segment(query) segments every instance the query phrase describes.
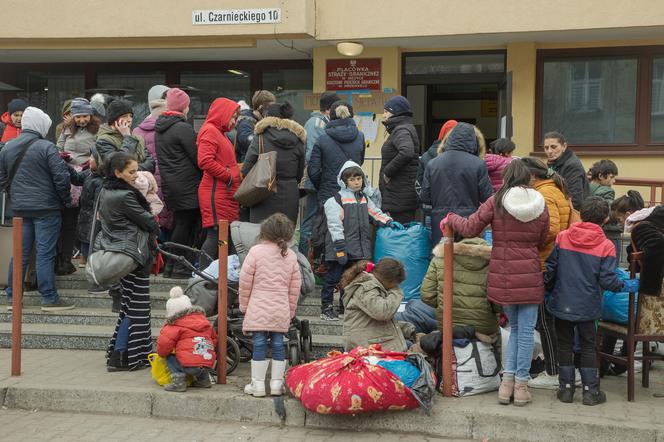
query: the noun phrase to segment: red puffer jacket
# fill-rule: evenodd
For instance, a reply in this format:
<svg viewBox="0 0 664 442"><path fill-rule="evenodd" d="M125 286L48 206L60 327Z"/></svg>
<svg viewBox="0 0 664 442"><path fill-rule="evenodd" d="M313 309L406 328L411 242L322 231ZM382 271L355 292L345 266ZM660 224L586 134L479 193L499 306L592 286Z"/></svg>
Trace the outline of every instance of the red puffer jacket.
<svg viewBox="0 0 664 442"><path fill-rule="evenodd" d="M5 124L5 128L1 138L0 142L6 143L6 142L15 138L19 136L21 132L21 128L15 127L12 122L11 117L7 111L0 117L0 121Z"/></svg>
<svg viewBox="0 0 664 442"><path fill-rule="evenodd" d="M467 219L455 214L450 215L448 222L453 229L464 237L474 237L480 234L487 225L492 225L493 244L487 282L488 300L502 305L521 304L538 304L543 301L544 288L538 249L545 244L549 228L549 216L544 199L540 193L531 188L513 187L503 197L503 211L495 208L495 195L490 198L472 215Z"/></svg>
<svg viewBox="0 0 664 442"><path fill-rule="evenodd" d="M160 357L168 357L175 349L175 355L179 363L184 367L205 367L212 368L216 359L216 347L217 341L216 332L200 307L192 307L168 319L161 331L157 341L157 352Z"/></svg>
<svg viewBox="0 0 664 442"><path fill-rule="evenodd" d="M198 189L198 195L203 227L207 228L217 225L218 221L224 219L230 222L238 220L239 216L239 204L234 200L233 196L240 183L240 171L237 165L233 146L225 134L232 129L230 122L233 115L240 106L235 102L225 98L218 98L211 105L205 122L202 126L197 136L198 154L198 165L204 173Z"/></svg>

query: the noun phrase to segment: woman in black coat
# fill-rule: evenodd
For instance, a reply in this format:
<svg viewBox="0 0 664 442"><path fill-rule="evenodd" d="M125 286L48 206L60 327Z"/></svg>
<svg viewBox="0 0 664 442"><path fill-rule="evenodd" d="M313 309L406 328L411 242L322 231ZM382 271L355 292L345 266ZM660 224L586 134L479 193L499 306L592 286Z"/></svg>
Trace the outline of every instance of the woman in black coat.
<svg viewBox="0 0 664 442"><path fill-rule="evenodd" d="M549 132L544 135L544 151L547 157L547 163L552 169L564 178L567 188L575 209L580 210L584 200L590 195L590 189L586 171L581 162L568 146L565 138L560 132Z"/></svg>
<svg viewBox="0 0 664 442"><path fill-rule="evenodd" d="M201 228L201 221L198 196L198 189L202 176L202 172L198 167L197 156L196 135L192 127L186 120L187 108L180 112L168 111L159 116L155 125L155 140L161 178L161 188L166 205L174 214L174 226L171 237L172 242L185 245L190 247L195 245ZM164 271L164 277L181 278L185 279L191 277L191 272L179 264L169 260L166 264ZM191 260L191 256L186 257Z"/></svg>
<svg viewBox="0 0 664 442"><path fill-rule="evenodd" d="M419 139L412 118L412 113L408 100L402 96L394 96L384 104L383 122L389 134L381 149L381 164L379 185L382 196L382 211L388 213L395 221L405 224L415 220L415 212L418 206L418 200L415 187L419 160Z"/></svg>
<svg viewBox="0 0 664 442"><path fill-rule="evenodd" d="M256 124L254 137L245 158L242 169L243 176L247 175L256 162L261 149L260 145L262 139L263 153L277 151L276 172L276 181L277 191L265 200L250 208L250 223L259 223L273 214L279 212L284 213L293 223L297 223L299 208L299 184L304 174L306 133L303 127L291 119L294 114L294 109L288 102L281 104L273 104L268 106L265 117Z"/></svg>

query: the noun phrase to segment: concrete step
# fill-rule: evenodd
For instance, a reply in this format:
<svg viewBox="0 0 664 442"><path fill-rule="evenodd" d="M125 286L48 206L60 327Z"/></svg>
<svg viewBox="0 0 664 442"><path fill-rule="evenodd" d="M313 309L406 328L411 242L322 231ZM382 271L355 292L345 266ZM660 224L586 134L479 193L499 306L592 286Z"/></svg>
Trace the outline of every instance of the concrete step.
<svg viewBox="0 0 664 442"><path fill-rule="evenodd" d="M118 313L114 313L108 308L77 308L73 310L58 312L44 312L37 306L27 306L23 308L22 321L25 324L68 324L73 326L88 325L114 327L118 319ZM166 314L165 310L151 310L151 321L152 327L159 328L164 324ZM3 308L0 312L0 323L10 323L12 319L12 313L7 311Z"/></svg>
<svg viewBox="0 0 664 442"><path fill-rule="evenodd" d="M77 272L70 275L60 276L56 276L56 285L58 289L87 289L88 285L84 269L78 269ZM179 285L183 287L183 288L187 286L187 279L170 279L152 275L150 278L150 286L151 292L161 292L168 293L173 286Z"/></svg>
<svg viewBox="0 0 664 442"><path fill-rule="evenodd" d="M109 294L96 294L88 293L86 289L62 289L57 291L61 299L66 302L75 304L77 308L87 309L90 308L108 309L110 311L112 300ZM168 298L168 293L164 292L150 292L152 310L165 310L165 304ZM41 297L38 292L34 291L24 292L24 297L23 306L36 306L41 305ZM6 296L1 296L1 303L6 305Z"/></svg>

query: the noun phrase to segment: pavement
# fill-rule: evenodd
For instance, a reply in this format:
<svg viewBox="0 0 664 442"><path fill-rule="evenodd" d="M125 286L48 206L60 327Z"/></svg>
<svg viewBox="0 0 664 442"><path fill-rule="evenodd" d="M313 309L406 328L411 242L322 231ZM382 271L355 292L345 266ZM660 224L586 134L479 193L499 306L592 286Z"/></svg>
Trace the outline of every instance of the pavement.
<svg viewBox="0 0 664 442"><path fill-rule="evenodd" d="M305 411L299 402L291 398L284 398L286 417L282 420L276 412L273 400L269 398L255 398L244 395L242 389L249 377L248 364L244 364L228 379L228 385L215 385L211 390L191 389L182 394L166 392L151 379L149 370L119 373L106 373L104 353L99 351L61 350L24 350L22 354L23 369L21 377L10 377L11 350L0 350L0 403L10 411L18 409L44 411L109 414L119 418L165 418L174 422L194 420L211 423L230 422L284 427L309 431L330 429L369 432L375 436L377 432L407 436L419 435L421 441L426 437L471 440L576 441L664 441L664 399L653 395L664 395L664 365L655 365L651 371L651 389L636 388L636 402L626 402L626 377L604 378L601 386L607 392L608 403L594 407L582 406L579 391L574 404L561 404L552 390L533 390L533 403L524 408L498 405L496 392L461 398L444 398L438 395L431 417L419 410L356 416L323 416Z"/></svg>

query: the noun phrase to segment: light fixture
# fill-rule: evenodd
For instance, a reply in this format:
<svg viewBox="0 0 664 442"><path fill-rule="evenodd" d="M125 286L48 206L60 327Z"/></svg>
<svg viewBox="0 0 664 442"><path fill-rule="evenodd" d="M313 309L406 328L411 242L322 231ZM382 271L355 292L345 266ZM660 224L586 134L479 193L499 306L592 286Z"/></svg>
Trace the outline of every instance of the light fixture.
<svg viewBox="0 0 664 442"><path fill-rule="evenodd" d="M364 47L362 43L353 42L347 41L349 42L343 42L337 43L337 51L341 54L347 56L359 56L363 51Z"/></svg>
<svg viewBox="0 0 664 442"><path fill-rule="evenodd" d="M228 72L237 75L247 75L243 72L238 70L230 69L226 71Z"/></svg>

